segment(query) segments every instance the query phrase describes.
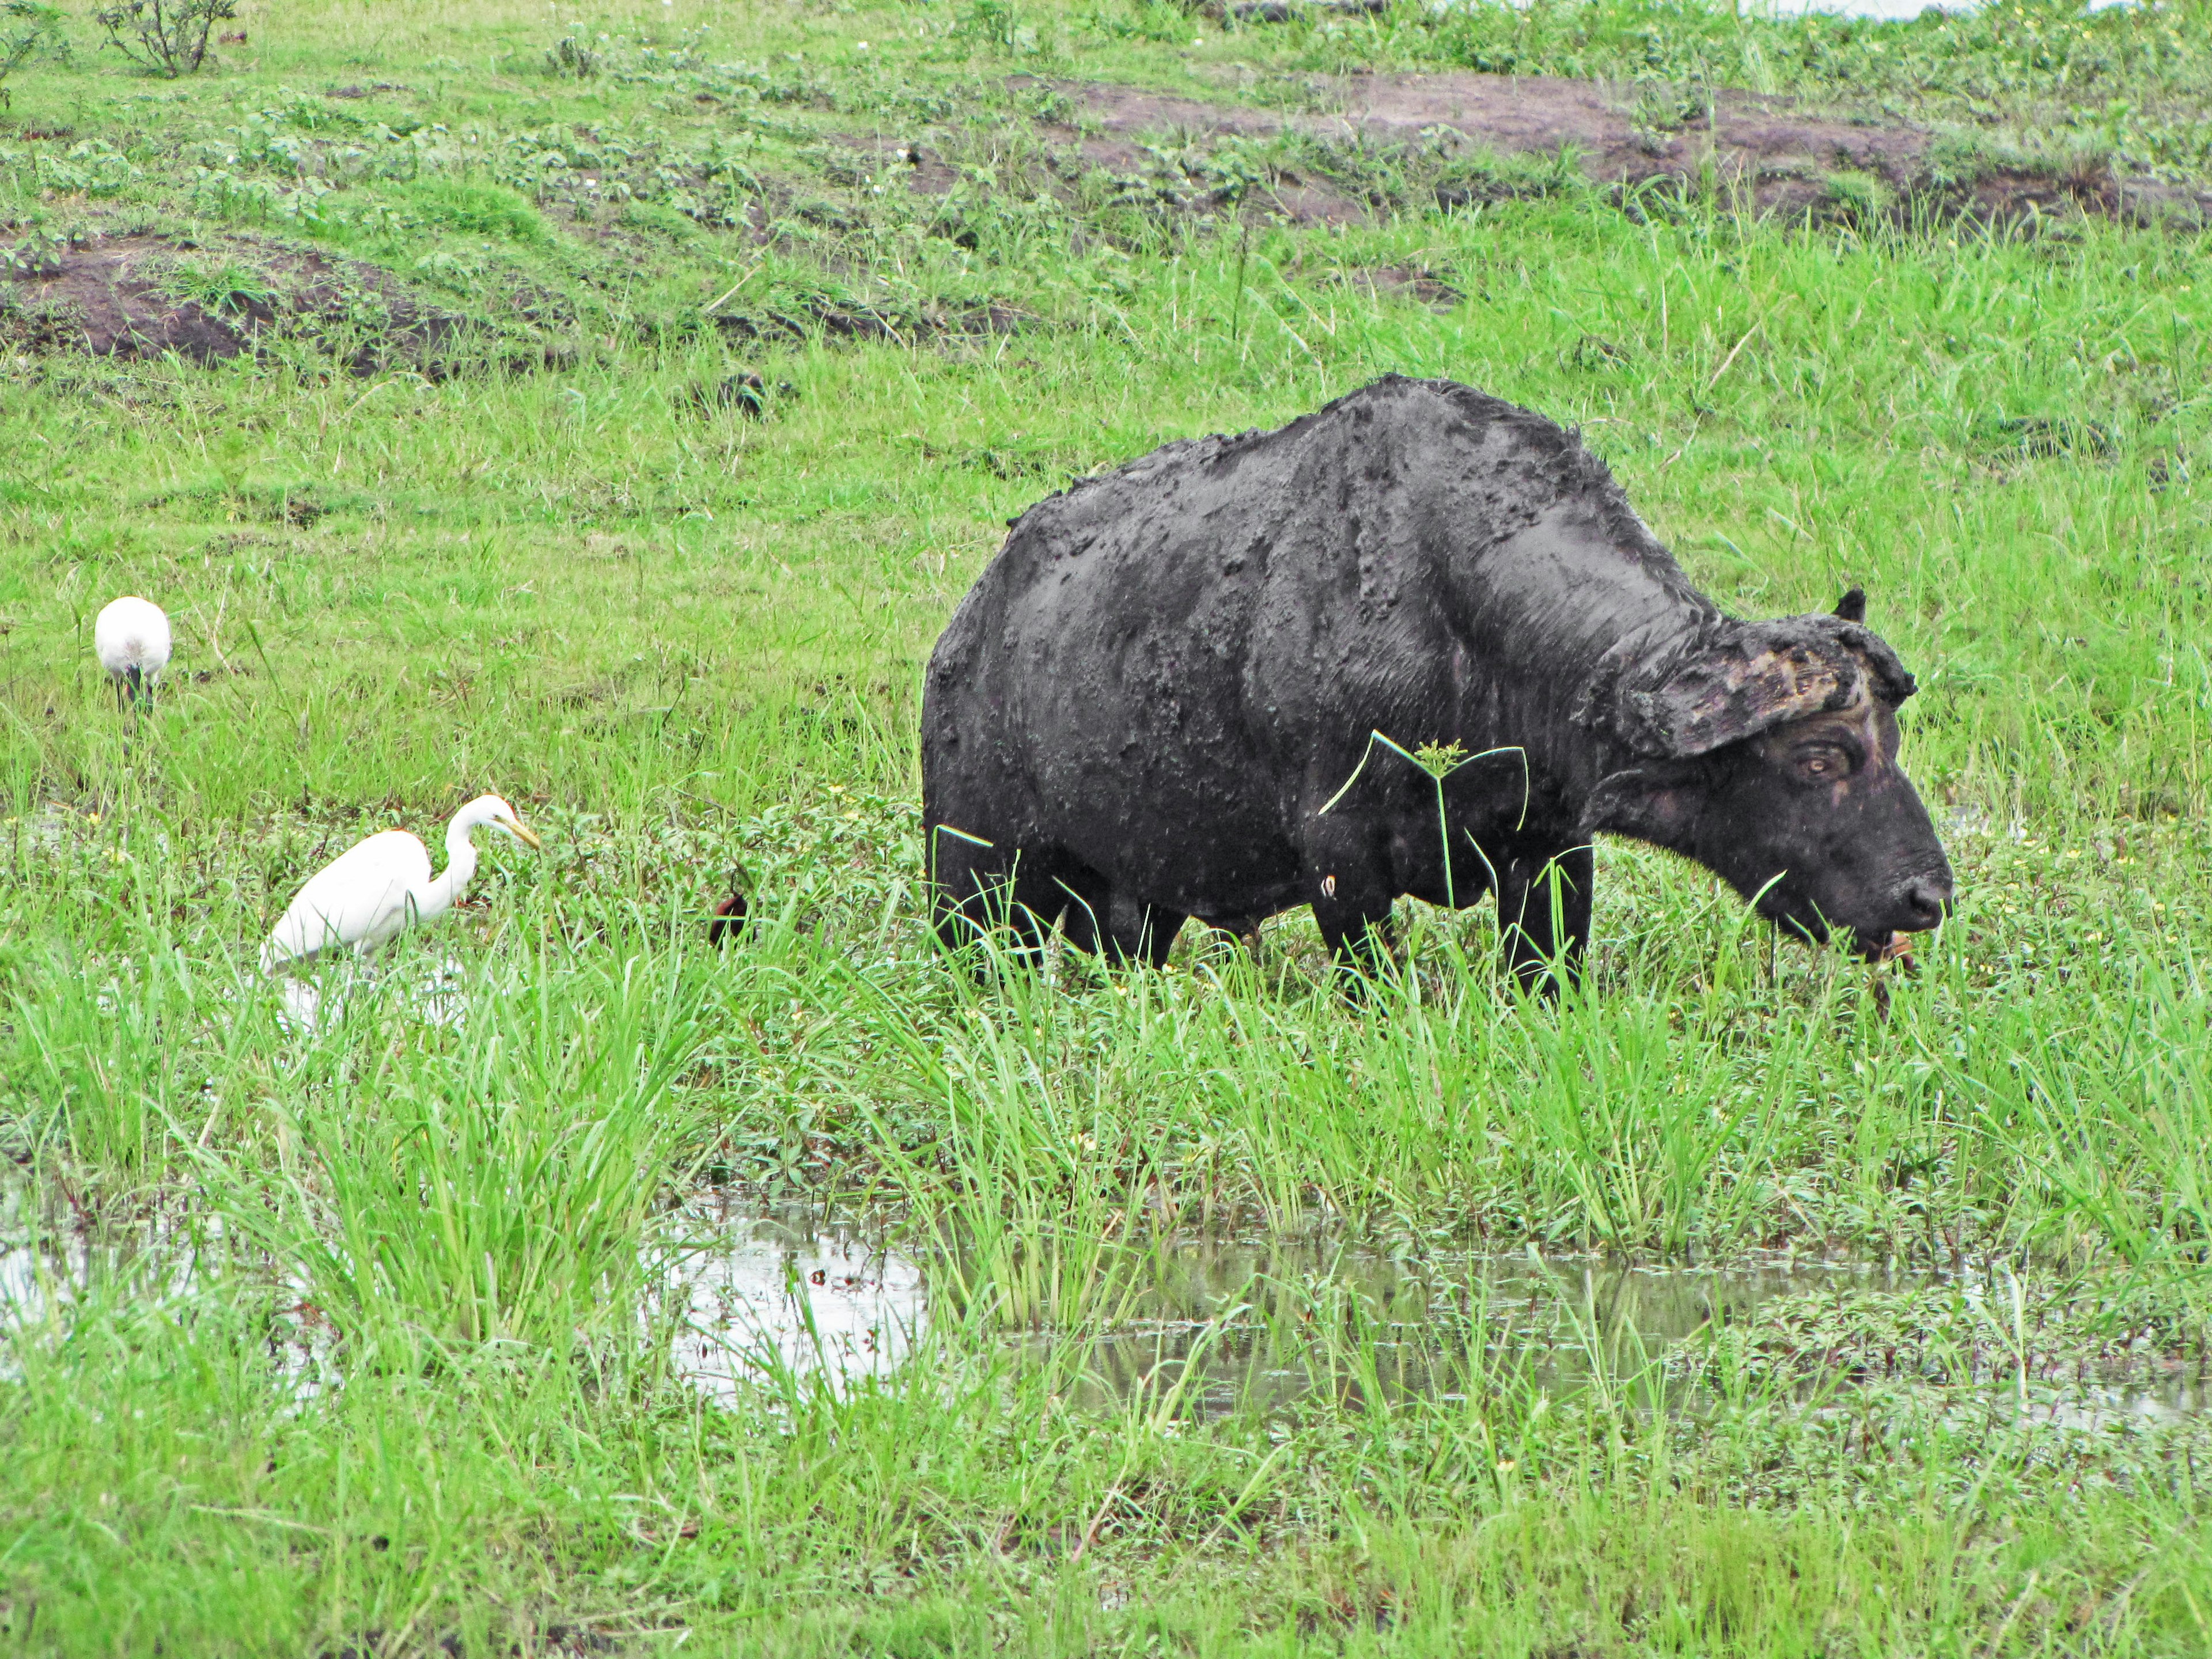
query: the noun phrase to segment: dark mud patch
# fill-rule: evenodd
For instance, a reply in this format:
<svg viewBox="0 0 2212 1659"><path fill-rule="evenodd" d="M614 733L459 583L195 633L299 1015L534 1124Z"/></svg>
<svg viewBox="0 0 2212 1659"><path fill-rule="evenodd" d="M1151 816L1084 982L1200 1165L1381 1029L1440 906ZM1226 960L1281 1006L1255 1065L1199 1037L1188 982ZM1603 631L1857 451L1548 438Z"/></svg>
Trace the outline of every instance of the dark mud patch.
<svg viewBox="0 0 2212 1659"><path fill-rule="evenodd" d="M713 315L714 325L727 338L747 343L796 343L817 337L831 342L910 344L948 339L982 339L1016 333L1038 325L1036 315L995 302L969 307L908 306L841 301L823 297Z"/></svg>
<svg viewBox="0 0 2212 1659"><path fill-rule="evenodd" d="M1048 191L1072 207L1097 206L1099 199L1152 212L1253 210L1303 223L1349 224L1371 217L1372 203L1316 173L1273 160L1263 167L1215 166L1217 149L1235 140L1272 141L1287 130L1283 118L1269 112L1142 94L1158 108L1159 124L1133 123L1125 133L1048 125L1038 133L1046 147L1024 173L1029 191ZM881 184L902 180L916 196L951 198L965 175L945 154L925 144L837 136L830 143L850 157L842 176L833 164L832 179L839 182ZM975 246L976 239L951 216L937 228L961 246ZM1085 191L1086 174L1104 181L1103 191Z"/></svg>
<svg viewBox="0 0 2212 1659"><path fill-rule="evenodd" d="M1079 112L1077 126L1054 131L1094 167L1136 172L1167 149L1297 136L1363 153L1453 150L1508 157L1567 156L1589 181L1634 189L1657 182L1691 191L1713 185L1747 195L1759 210L1796 217L1896 217L1917 203L1944 213L2004 222L2081 210L2134 222L2203 223L2212 214L2212 195L2146 179L2124 179L2097 164L2048 171L1944 153L1939 135L1927 128L1811 112L1786 99L1730 90L1693 100L1638 88L1541 76L1355 73L1307 83L1304 112L1228 105L1127 86L1075 81L1048 83ZM1374 195L1324 176L1284 175L1266 188L1285 217L1328 223L1370 214ZM1437 182L1433 195L1447 209L1516 191L1487 186L1479 175Z"/></svg>
<svg viewBox="0 0 2212 1659"><path fill-rule="evenodd" d="M833 162L828 172L833 181L854 185L902 179L916 193L936 198L950 194L961 178L957 169L938 150L921 143L879 139L836 132L826 139L833 155L851 156L852 162Z"/></svg>
<svg viewBox="0 0 2212 1659"><path fill-rule="evenodd" d="M200 243L147 233L90 239L62 246L22 242L0 253L0 339L36 354L69 352L126 361L177 356L203 365L259 354L281 337L307 341L358 375L401 365L435 373L468 332L465 319L424 307L386 271L245 237Z"/></svg>

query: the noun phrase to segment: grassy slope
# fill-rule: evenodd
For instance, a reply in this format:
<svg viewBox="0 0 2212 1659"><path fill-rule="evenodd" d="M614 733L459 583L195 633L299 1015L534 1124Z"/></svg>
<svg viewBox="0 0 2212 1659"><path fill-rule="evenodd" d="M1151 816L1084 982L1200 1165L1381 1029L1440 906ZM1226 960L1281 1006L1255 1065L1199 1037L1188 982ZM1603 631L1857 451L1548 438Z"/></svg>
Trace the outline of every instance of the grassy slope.
<svg viewBox="0 0 2212 1659"><path fill-rule="evenodd" d="M18 76L15 122L69 125L99 195L58 185L9 137L17 221L307 241L390 266L436 304L496 314L518 291L543 302L509 327L569 355L557 371L350 380L291 346L257 369L15 363L1 410L0 568L6 1132L73 1200L119 1218L191 1189L228 1221L179 1301L158 1303L125 1266L0 1395L0 1629L37 1651L410 1650L690 1626L707 1650L1447 1646L1514 1652L2201 1650L2208 1596L2191 1428L2030 1429L1972 1389L1877 1385L1825 1416L1782 1408L1835 1340L1778 1336L1780 1370L1717 1348L1728 1411L1653 1425L1634 1375L1562 1404L1501 1359L1449 1401L1188 1424L1156 1394L1103 1415L1068 1410L1053 1369L1012 1370L994 1332L1038 1316L1079 1338L1147 1268L1143 1208L1289 1224L1332 1212L1416 1255L1471 1236L1699 1255L1784 1243L2027 1272L2020 1320L1954 1299L1972 1370L2072 1320L2054 1361L2139 1329L2164 1353L2201 1340L2195 1266L2211 1230L2204 891L2202 245L2090 223L2030 239L1790 234L1700 203L1642 223L1576 193L1339 232L1259 227L1246 247L1198 222L1018 194L1032 104L999 88L1011 67L1182 81L1185 22L1164 8L917 7L882 13L672 9L590 82L527 73L555 33L532 9L384 8L250 16L256 65L169 88L89 59ZM1959 830L1962 915L1882 1019L1856 969L1766 945L1700 874L1608 848L1598 995L1559 1013L1498 1006L1482 920L1421 919L1418 1002L1354 1019L1320 993L1308 925L1283 924L1264 983L1228 964L977 1001L942 974L920 935L910 741L919 664L1004 520L1060 478L1186 434L1274 422L1384 370L1454 375L1580 422L1700 582L1746 612L1811 608L1855 581L1927 690L1908 711L1911 764ZM900 1390L702 1412L627 1322L647 1194L705 1172L785 1188L872 1193L960 1239L970 1286ZM441 930L472 989L468 1025L438 1034L388 1000L303 1048L240 983L262 927L305 873L368 823L425 824L479 787L500 787L552 831L544 861L493 852L483 904ZM580 126L658 157L729 143L744 173L685 173L681 189L764 199L788 233L772 247L654 202L577 210L575 168L514 195L514 163ZM901 345L750 344L696 326L697 307L744 279L750 315L831 301L911 319L1001 301L1040 319L1017 334ZM118 591L155 594L180 622L180 671L155 729L127 748L81 643L93 610ZM1199 68L1471 62L1473 38L1399 21L1382 30L1200 39ZM817 135L921 131L993 179L942 213L836 169ZM429 161L365 172L303 215L285 150L229 134L381 149L368 123L443 125ZM1697 14L1613 15L1522 66L1608 73L1656 38L1666 64L1724 32ZM2094 26L2141 49L2140 107L2187 102L2196 13ZM706 961L684 927L742 855L771 915L740 959ZM1390 264L1436 270L1467 296L1443 315L1340 279ZM793 387L758 424L690 401L739 367ZM1353 1321L1336 1358L1357 1379L1363 1316L1293 1287L1269 1317ZM2007 90L2012 116L2115 90L2045 73ZM267 1356L305 1340L331 1382L303 1411ZM2019 421L2096 428L2066 454L2029 453ZM1916 27L1854 35L1858 65L1910 45ZM1836 98L1893 92L1840 69L1804 89ZM333 103L325 85L406 88Z"/></svg>

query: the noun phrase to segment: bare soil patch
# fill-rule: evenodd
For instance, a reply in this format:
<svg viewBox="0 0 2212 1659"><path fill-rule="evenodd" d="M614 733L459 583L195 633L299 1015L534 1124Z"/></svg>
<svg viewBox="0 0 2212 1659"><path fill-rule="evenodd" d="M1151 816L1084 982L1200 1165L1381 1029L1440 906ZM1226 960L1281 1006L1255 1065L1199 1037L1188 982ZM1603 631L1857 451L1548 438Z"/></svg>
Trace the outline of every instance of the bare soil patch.
<svg viewBox="0 0 2212 1659"><path fill-rule="evenodd" d="M0 263L0 337L33 352L69 351L123 360L156 358L172 354L203 365L252 354L281 333L307 337L333 352L350 371L365 375L400 362L429 371L464 328L464 319L424 307L391 275L375 267L240 236L203 243L152 234L131 234L54 246L18 243Z"/></svg>
<svg viewBox="0 0 2212 1659"><path fill-rule="evenodd" d="M1370 297L1401 296L1440 312L1453 310L1464 297L1462 290L1447 279L1426 269L1398 264L1348 268L1337 281L1340 285L1365 292Z"/></svg>
<svg viewBox="0 0 2212 1659"><path fill-rule="evenodd" d="M835 148L867 156L869 174L879 178L903 174L909 187L918 193L931 196L948 195L958 180L958 173L939 152L919 143L898 143L846 134L831 134L828 141Z"/></svg>
<svg viewBox="0 0 2212 1659"><path fill-rule="evenodd" d="M1659 179L1695 187L1710 175L1725 188L1746 191L1760 210L1791 215L1870 208L1851 180L1880 180L1878 195L1934 201L1945 210L1993 220L2081 210L2120 218L2203 223L2212 212L2212 196L2150 180L2122 179L2101 170L2063 176L1995 167L1966 182L1937 179L1930 165L1935 134L1917 125L1874 123L1806 111L1788 100L1729 90L1692 112L1656 108L1637 91L1593 82L1535 76L1353 73L1316 84L1317 101L1338 106L1334 113L1279 112L1100 82L1052 82L1080 109L1084 129L1063 131L1092 165L1124 172L1139 166L1151 147L1298 132L1343 143L1415 145L1446 139L1505 156L1572 153L1591 180L1632 187ZM1291 219L1325 222L1366 216L1369 208L1322 180L1295 178L1275 190L1276 205Z"/></svg>
<svg viewBox="0 0 2212 1659"><path fill-rule="evenodd" d="M968 307L906 307L840 302L820 297L795 304L714 315L713 322L725 337L743 342L800 342L817 331L830 341L911 343L922 340L980 338L1015 333L1039 320L1034 315L995 302Z"/></svg>

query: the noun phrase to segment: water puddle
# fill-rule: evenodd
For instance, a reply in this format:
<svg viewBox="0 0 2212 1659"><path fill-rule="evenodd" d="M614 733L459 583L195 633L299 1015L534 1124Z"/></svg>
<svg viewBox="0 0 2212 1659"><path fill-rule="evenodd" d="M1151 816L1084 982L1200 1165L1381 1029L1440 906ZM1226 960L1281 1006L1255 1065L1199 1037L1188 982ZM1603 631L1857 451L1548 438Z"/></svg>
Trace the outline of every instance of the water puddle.
<svg viewBox="0 0 2212 1659"><path fill-rule="evenodd" d="M176 1217L166 1212L123 1224L104 1224L75 1212L58 1186L34 1187L27 1172L0 1163L0 1377L12 1370L3 1342L19 1332L49 1329L67 1319L72 1308L111 1285L158 1296L189 1288L195 1276L193 1252Z"/></svg>
<svg viewBox="0 0 2212 1659"><path fill-rule="evenodd" d="M1136 1318L1094 1342L1079 1402L1096 1407L1180 1388L1183 1408L1205 1416L1237 1409L1272 1410L1322 1393L1352 1405L1364 1397L1456 1396L1498 1369L1517 1369L1555 1392L1644 1371L1670 1346L1710 1324L1747 1322L1765 1300L1818 1286L1893 1287L1895 1279L1876 1268L1792 1265L1711 1270L1676 1267L1643 1267L1522 1255L1450 1254L1412 1262L1339 1243L1185 1241L1160 1254L1158 1279L1138 1297Z"/></svg>
<svg viewBox="0 0 2212 1659"><path fill-rule="evenodd" d="M1932 9L1953 15L1964 15L1978 9L1972 0L1753 0L1741 8L1746 14L1757 15L1762 12L1782 18L1811 15L1828 15L1875 21L1911 21ZM2136 5L2139 0L2087 0L2081 9L2091 12Z"/></svg>
<svg viewBox="0 0 2212 1659"><path fill-rule="evenodd" d="M714 1247L679 1256L669 1269L659 1305L678 1321L672 1359L679 1374L713 1400L729 1404L742 1389L784 1370L801 1382L818 1382L840 1394L860 1378L887 1376L904 1362L927 1322L927 1297L923 1271L913 1259L867 1243L855 1226L821 1223L806 1212L732 1219L726 1210L695 1204L680 1212L673 1232L695 1237L711 1229L719 1236Z"/></svg>
<svg viewBox="0 0 2212 1659"><path fill-rule="evenodd" d="M709 1400L732 1405L761 1386L793 1382L842 1395L865 1382L892 1383L935 1324L1060 1374L1060 1397L1077 1409L1156 1411L1182 1418L1484 1394L1515 1382L1555 1395L1622 1388L1639 1404L1697 1412L1717 1398L1716 1376L1779 1379L1766 1398L1835 1410L1860 1386L1906 1389L1939 1412L2092 1434L2212 1415L2206 1355L2193 1317L2122 1310L2126 1285L1961 1275L1899 1273L1877 1266L1778 1258L1718 1268L1427 1249L1395 1253L1329 1238L1169 1238L1098 1256L1100 1272L1050 1274L1055 1294L1083 1304L1061 1328L1014 1319L974 1254L893 1246L880 1218L866 1225L799 1206L767 1213L726 1194L706 1193L676 1211L652 1251L657 1285L649 1310L674 1323L670 1356L678 1375ZM81 1310L118 1298L132 1307L186 1293L206 1280L208 1225L169 1206L107 1224L78 1211L63 1187L0 1165L0 1380L18 1372L12 1345L59 1334ZM319 1388L331 1357L307 1341L271 1348L303 1393Z"/></svg>
<svg viewBox="0 0 2212 1659"><path fill-rule="evenodd" d="M1765 0L1764 4L1745 8L1748 12L1765 11L1782 18L1811 15L1828 15L1876 21L1907 21L1918 18L1925 10L1936 9L1959 15L1974 9L1970 5L1955 3L1932 6L1928 0Z"/></svg>
<svg viewBox="0 0 2212 1659"><path fill-rule="evenodd" d="M1279 1410L1303 1401L1456 1398L1511 1376L1554 1394L1626 1385L1643 1398L1662 1376L1670 1410L1713 1398L1672 1355L1703 1356L1715 1330L1783 1332L1760 1321L1761 1311L1847 1310L1923 1291L1949 1305L1986 1302L1979 1281L1897 1273L1876 1266L1778 1259L1717 1269L1479 1253L1432 1253L1413 1261L1335 1241L1169 1239L1126 1261L1103 1331L1084 1340L1066 1403L1085 1409L1158 1408L1188 1418ZM680 1212L678 1228L696 1247L671 1275L669 1305L684 1317L672 1355L679 1375L718 1401L782 1370L842 1392L860 1378L890 1379L939 1316L957 1319L963 1263L885 1246L881 1230L834 1224L803 1209L766 1217L695 1205ZM1984 1342L1899 1368L1846 1353L1810 1368L1816 1382L1928 1388L1956 1407L2085 1432L2182 1419L2212 1409L2212 1387L2168 1363L2130 1364L2118 1378L2069 1356L2031 1356L2023 1377L2004 1357L2002 1331L1993 1322ZM1041 1327L1001 1330L998 1338L1026 1360L1066 1359L1066 1336Z"/></svg>
<svg viewBox="0 0 2212 1659"><path fill-rule="evenodd" d="M1964 16L1978 9L1982 0L1739 0L1737 9L1742 16L1785 18L1821 15L1872 21L1902 21L1916 20L1931 10L1952 16ZM2143 0L2086 0L2080 9L2084 14L2141 5ZM1493 0L1448 0L1448 9L1475 9ZM1504 0L1516 9L1528 10L1537 0Z"/></svg>
<svg viewBox="0 0 2212 1659"><path fill-rule="evenodd" d="M1468 1375L1475 1346L1524 1358L1547 1382L1571 1387L1606 1366L1639 1369L1673 1343L1711 1323L1748 1321L1765 1299L1818 1285L1887 1288L1897 1281L1877 1268L1793 1265L1709 1270L1463 1254L1413 1262L1337 1243L1171 1239L1127 1263L1108 1332L1091 1340L1072 1403L1102 1408L1146 1394L1179 1389L1179 1409L1206 1416L1239 1407L1268 1409L1316 1394L1381 1389L1391 1396L1455 1393ZM680 1212L673 1231L693 1240L719 1235L683 1258L670 1273L667 1306L682 1319L675 1360L679 1374L717 1400L783 1367L803 1379L822 1375L833 1389L896 1370L931 1323L933 1296L927 1256L887 1247L876 1232L826 1222L804 1209L759 1217L696 1204ZM1065 1346L1052 1331L1007 1331L1008 1342L1038 1357Z"/></svg>
<svg viewBox="0 0 2212 1659"><path fill-rule="evenodd" d="M350 1006L392 987L402 1006L424 1024L439 1028L459 1029L465 1020L469 994L466 969L459 957L443 952L434 958L400 965L372 964L348 957L276 979L276 985L280 1001L279 1024L291 1035L302 1037L343 1021Z"/></svg>

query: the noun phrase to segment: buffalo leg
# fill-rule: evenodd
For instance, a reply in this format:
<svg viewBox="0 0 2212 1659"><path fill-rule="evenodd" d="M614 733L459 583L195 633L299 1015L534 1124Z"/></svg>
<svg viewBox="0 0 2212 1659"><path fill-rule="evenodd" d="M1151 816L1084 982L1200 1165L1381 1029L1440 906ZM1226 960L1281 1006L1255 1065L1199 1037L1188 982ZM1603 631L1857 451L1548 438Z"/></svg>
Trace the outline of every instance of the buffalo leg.
<svg viewBox="0 0 2212 1659"><path fill-rule="evenodd" d="M1110 959L1118 964L1141 962L1157 969L1164 968L1176 938L1188 918L1185 914L1118 896L1109 905Z"/></svg>
<svg viewBox="0 0 2212 1659"><path fill-rule="evenodd" d="M1104 876L1087 866L1073 863L1058 875L1057 881L1066 908L1061 925L1068 944L1087 954L1102 955L1109 946L1113 896L1111 884Z"/></svg>
<svg viewBox="0 0 2212 1659"><path fill-rule="evenodd" d="M1498 872L1498 906L1504 966L1524 992L1556 994L1562 975L1569 984L1578 983L1583 951L1589 930L1595 859L1588 845L1553 852L1528 852L1508 857Z"/></svg>
<svg viewBox="0 0 2212 1659"><path fill-rule="evenodd" d="M1048 854L1028 854L1020 850L986 847L936 829L932 859L934 919L938 935L946 948L957 951L1010 928L1015 936L1014 954L1032 963L1041 957L1046 932L1068 903L1066 891L1054 878L1060 861Z"/></svg>
<svg viewBox="0 0 2212 1659"><path fill-rule="evenodd" d="M1364 981L1379 976L1391 963L1394 941L1391 928L1393 891L1385 876L1385 863L1355 825L1348 823L1313 836L1306 847L1307 878L1314 916L1348 993L1356 995Z"/></svg>
<svg viewBox="0 0 2212 1659"><path fill-rule="evenodd" d="M1068 943L1117 967L1143 963L1155 968L1164 967L1176 936L1188 918L1183 914L1146 903L1115 890L1106 878L1086 866L1078 866L1060 878L1069 902L1063 925Z"/></svg>

